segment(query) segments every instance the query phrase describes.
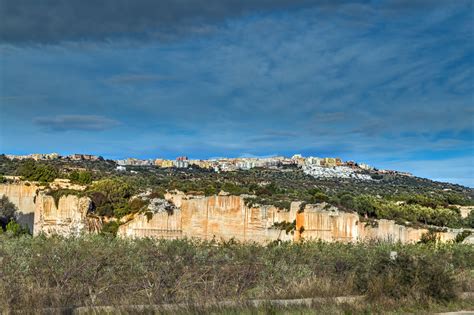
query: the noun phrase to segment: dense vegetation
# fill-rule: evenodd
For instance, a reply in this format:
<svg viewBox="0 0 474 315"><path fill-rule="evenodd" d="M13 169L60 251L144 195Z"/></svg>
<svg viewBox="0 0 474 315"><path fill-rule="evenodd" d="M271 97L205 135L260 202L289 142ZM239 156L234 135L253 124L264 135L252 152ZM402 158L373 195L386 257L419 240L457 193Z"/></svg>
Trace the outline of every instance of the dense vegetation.
<svg viewBox="0 0 474 315"><path fill-rule="evenodd" d="M254 169L246 171L219 173L198 168L182 169L162 169L155 167L127 167L134 172L117 172L113 161L75 161L59 160L36 162L32 160L11 161L0 155L0 174L11 175L22 175L25 179L49 182L56 177L69 178L74 183L89 185L86 194L93 199L96 215L120 217L138 211L146 206L135 201L132 205L130 198L133 194L151 188L156 196L162 196L164 192L176 189L191 194L213 195L223 191L236 195L243 195L249 205L267 204L288 210L292 201L302 201L306 203L315 203L326 202L346 211L355 211L367 218L380 219L392 219L401 224L428 225L447 227L474 227L474 214L463 221L456 205L474 205L474 189L452 184L435 182L425 179L395 175L378 175L377 180L365 181L350 179L317 179L303 173L301 169L291 167L276 169ZM57 197L72 191L52 191L51 194Z"/></svg>
<svg viewBox="0 0 474 315"><path fill-rule="evenodd" d="M377 243L344 244L336 243L308 242L297 244L286 243L263 246L255 244L242 244L231 241L223 243L183 240L170 241L138 240L127 240L98 236L72 238L50 237L28 237L12 238L0 235L0 309L11 309L36 310L48 307L95 305L184 303L212 303L220 301L260 298L297 298L354 295L367 295L367 303L388 303L392 305L414 304L423 305L429 303L454 301L460 291L474 291L474 247L467 245L455 244L433 245L408 245Z"/></svg>

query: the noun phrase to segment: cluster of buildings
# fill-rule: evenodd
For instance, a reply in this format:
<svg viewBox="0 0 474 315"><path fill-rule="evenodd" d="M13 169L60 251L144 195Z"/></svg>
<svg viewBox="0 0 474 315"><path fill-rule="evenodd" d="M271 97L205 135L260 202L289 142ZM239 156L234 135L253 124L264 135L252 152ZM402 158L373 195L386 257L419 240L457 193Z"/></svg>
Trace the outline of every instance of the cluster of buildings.
<svg viewBox="0 0 474 315"><path fill-rule="evenodd" d="M241 170L248 170L254 168L275 168L283 166L291 166L304 167L308 166L324 168L328 168L345 167L349 169L360 169L369 170L374 169L365 164L358 164L352 161L344 162L339 158L325 157L327 158L311 157L304 157L300 154L296 154L291 157L278 156L259 158L252 157L230 158L219 158L204 160L190 159L186 156L181 156L173 160L163 159L159 158L154 160L150 159L144 160L133 158L129 158L116 161L122 171L124 166L156 166L162 168L187 168L195 166L205 169L212 169L217 172L223 172Z"/></svg>
<svg viewBox="0 0 474 315"><path fill-rule="evenodd" d="M41 160L52 160L57 159L60 157L59 154L55 153L42 154L34 153L35 154L23 155L5 155L8 159L13 160L17 160L32 159L36 161Z"/></svg>
<svg viewBox="0 0 474 315"><path fill-rule="evenodd" d="M39 153L34 153L27 155L5 155L8 159L13 160L17 160L32 159L36 161L47 160L53 160L60 159L78 161L93 161L104 160L101 156L92 155L88 154L73 154L65 156L62 156L57 153L49 153L45 154Z"/></svg>
<svg viewBox="0 0 474 315"><path fill-rule="evenodd" d="M291 157L277 156L260 158L252 157L230 158L217 158L204 160L198 159L190 159L186 156L182 156L178 157L174 160L164 159L145 159L129 158L121 160L115 160L118 165L117 170L121 171L125 171L127 166L156 166L162 168L183 168L196 167L213 170L217 172L224 172L240 170L248 170L254 168L277 168L283 166L293 166L302 168L304 172L313 176L322 178L327 177L353 178L362 179L370 179L369 175L363 173L363 171L371 171L378 174L382 174L409 176L414 176L410 173L391 170L377 170L367 164L350 161L343 161L339 158L335 157L327 157L323 158L315 157L304 157L300 154L296 154ZM25 159L46 160L64 159L74 161L98 161L104 159L100 156L85 154L74 154L62 156L57 153L40 154L36 153L27 155L6 155L7 158L21 160Z"/></svg>
<svg viewBox="0 0 474 315"><path fill-rule="evenodd" d="M313 165L304 165L303 168L304 173L312 176L318 178L335 178L333 177L342 178L348 178L364 180L371 180L372 178L370 175L358 172L354 168L346 166L324 167Z"/></svg>

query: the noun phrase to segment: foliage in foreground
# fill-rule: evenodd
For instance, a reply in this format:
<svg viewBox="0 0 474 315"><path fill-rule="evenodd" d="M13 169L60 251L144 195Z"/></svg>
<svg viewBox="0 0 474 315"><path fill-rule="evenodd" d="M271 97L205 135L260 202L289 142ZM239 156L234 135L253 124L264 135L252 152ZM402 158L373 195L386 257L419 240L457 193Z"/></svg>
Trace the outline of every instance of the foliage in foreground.
<svg viewBox="0 0 474 315"><path fill-rule="evenodd" d="M344 244L338 243L308 242L297 244L286 243L263 246L255 244L243 244L231 241L222 243L186 240L158 241L149 239L129 240L99 236L73 238L51 237L29 237L11 238L0 235L0 309L33 309L49 307L92 305L110 305L213 302L226 300L321 297L365 294L372 303L389 300L393 302L410 300L421 304L433 302L444 303L454 300L458 291L474 291L474 250L473 246L458 244L428 245L409 245L378 243ZM397 253L396 258L389 258L392 251Z"/></svg>

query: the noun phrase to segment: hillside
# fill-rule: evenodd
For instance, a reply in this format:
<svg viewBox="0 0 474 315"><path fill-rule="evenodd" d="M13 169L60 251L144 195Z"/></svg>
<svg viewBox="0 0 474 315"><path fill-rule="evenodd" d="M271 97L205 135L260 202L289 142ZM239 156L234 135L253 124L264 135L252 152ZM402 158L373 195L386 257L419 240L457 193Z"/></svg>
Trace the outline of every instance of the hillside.
<svg viewBox="0 0 474 315"><path fill-rule="evenodd" d="M233 195L242 195L249 205L271 205L288 210L292 201L300 201L311 204L325 202L347 212L355 211L367 219L391 219L402 225L431 225L443 227L472 227L471 217L462 218L458 207L474 205L474 189L453 184L436 182L426 179L395 174L375 174L367 172L373 180L363 180L352 178L318 178L305 174L302 169L295 166L287 166L276 168L257 168L220 173L197 167L185 168L160 168L153 166L129 166L126 171L117 171L115 162L110 160L90 161L77 161L57 160L36 162L32 160L10 160L0 155L0 174L12 176L21 176L25 179L48 182L55 178L69 178L73 181L88 185L88 189L80 194L89 194L94 202L96 214L121 217L127 214L139 211L144 205L131 204L129 199L132 195L148 190L159 196L167 191L178 190L188 194L211 196L223 191ZM104 203L103 200L111 186L120 192L116 197ZM51 190L51 194L57 196L75 192Z"/></svg>

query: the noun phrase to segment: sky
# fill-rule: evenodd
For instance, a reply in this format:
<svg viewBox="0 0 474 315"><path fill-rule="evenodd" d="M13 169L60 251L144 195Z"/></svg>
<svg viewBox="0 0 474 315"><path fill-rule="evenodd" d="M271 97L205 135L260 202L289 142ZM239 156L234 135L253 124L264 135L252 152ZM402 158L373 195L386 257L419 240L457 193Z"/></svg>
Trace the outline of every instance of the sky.
<svg viewBox="0 0 474 315"><path fill-rule="evenodd" d="M474 1L454 1L394 0L361 1L299 0L105 0L0 0L0 153L21 154L57 152L61 154L88 153L115 159L129 157L148 158L186 156L195 158L285 155L328 156L368 163L376 167L409 171L418 176L474 187Z"/></svg>

